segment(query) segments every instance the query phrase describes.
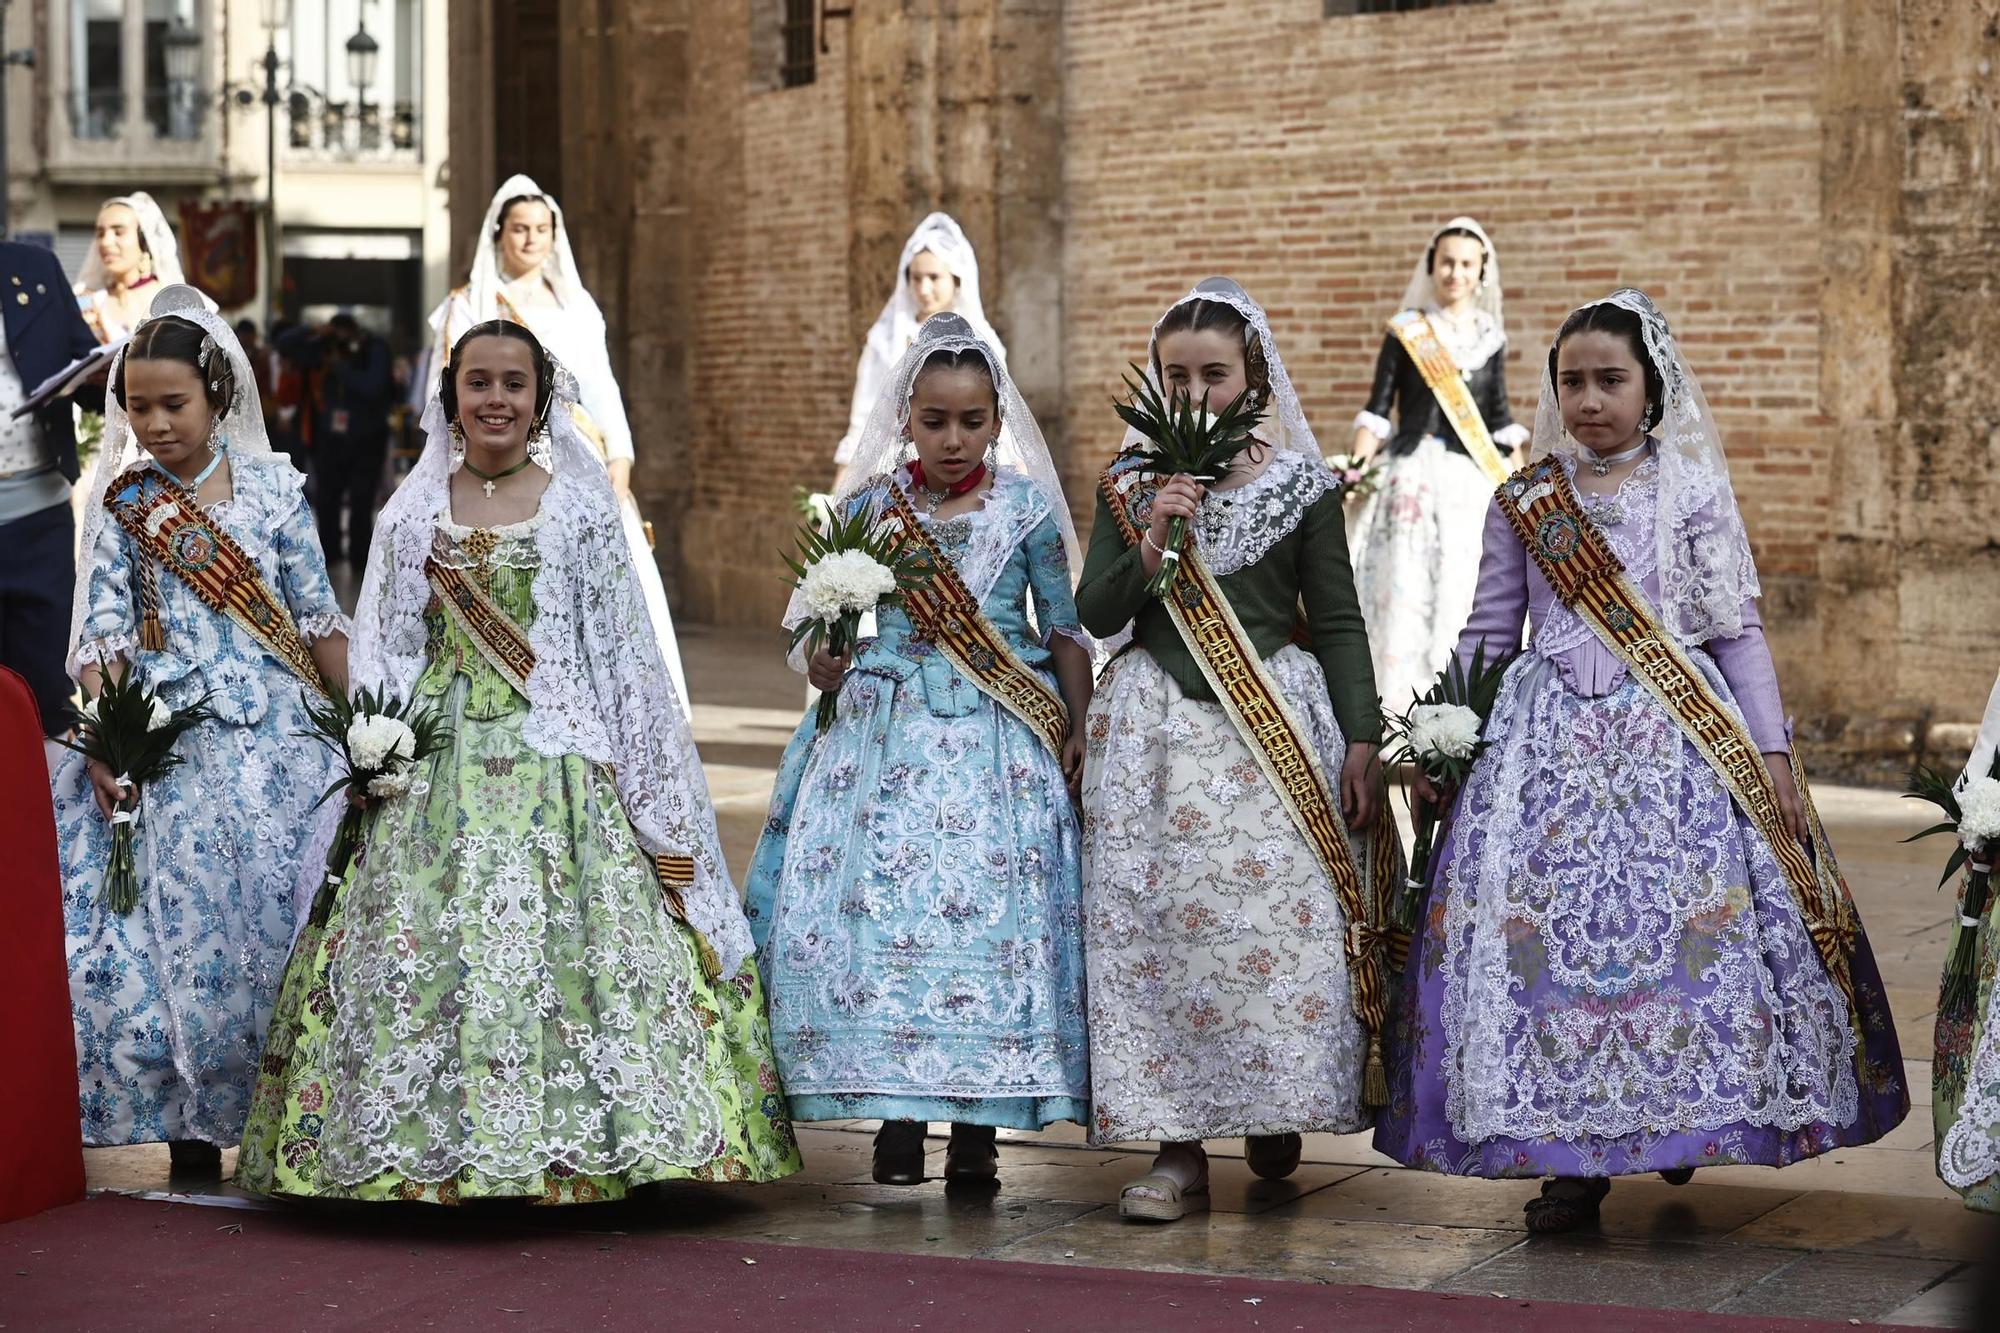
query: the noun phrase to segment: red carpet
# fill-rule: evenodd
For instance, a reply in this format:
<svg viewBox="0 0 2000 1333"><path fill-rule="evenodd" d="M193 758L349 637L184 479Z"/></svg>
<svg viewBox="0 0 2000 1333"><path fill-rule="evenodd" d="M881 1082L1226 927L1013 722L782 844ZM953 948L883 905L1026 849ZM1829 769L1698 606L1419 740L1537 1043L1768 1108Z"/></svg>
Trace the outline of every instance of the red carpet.
<svg viewBox="0 0 2000 1333"><path fill-rule="evenodd" d="M0 1228L0 1328L37 1330L224 1329L400 1330L747 1329L869 1333L891 1330L1132 1330L1410 1330L1425 1333L1740 1333L1852 1328L1788 1320L1551 1304L1367 1288L833 1250L621 1232L543 1229L521 1214L452 1215L433 1210L350 1212L325 1217L98 1198ZM633 1219L599 1212L607 1228Z"/></svg>

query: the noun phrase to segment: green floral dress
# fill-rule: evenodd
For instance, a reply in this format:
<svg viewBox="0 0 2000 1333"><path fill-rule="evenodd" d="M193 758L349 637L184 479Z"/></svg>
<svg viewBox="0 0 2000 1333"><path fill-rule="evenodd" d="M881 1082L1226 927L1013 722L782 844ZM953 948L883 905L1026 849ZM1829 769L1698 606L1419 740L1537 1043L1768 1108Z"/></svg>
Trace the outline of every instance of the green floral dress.
<svg viewBox="0 0 2000 1333"><path fill-rule="evenodd" d="M349 875L328 889L295 947L276 1005L240 1154L236 1183L260 1194L451 1203L478 1197L523 1197L549 1204L615 1199L641 1184L677 1179L767 1181L802 1166L772 1054L755 962L719 983L704 977L694 933L667 910L654 871L629 826L609 771L579 756L545 757L523 739L530 706L434 602L426 616L428 661L415 690L455 731L409 794L380 804ZM536 521L483 531L439 524L433 552L471 575L518 624L532 621Z"/></svg>

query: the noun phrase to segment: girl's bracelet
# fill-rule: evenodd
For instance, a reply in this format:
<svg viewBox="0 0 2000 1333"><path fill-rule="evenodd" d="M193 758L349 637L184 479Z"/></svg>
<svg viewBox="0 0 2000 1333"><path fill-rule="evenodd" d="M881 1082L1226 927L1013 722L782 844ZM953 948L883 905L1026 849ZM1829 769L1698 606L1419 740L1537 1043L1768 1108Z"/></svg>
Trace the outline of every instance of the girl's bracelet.
<svg viewBox="0 0 2000 1333"><path fill-rule="evenodd" d="M1153 540L1149 529L1142 534L1142 539L1145 545L1164 558L1167 554L1166 550Z"/></svg>

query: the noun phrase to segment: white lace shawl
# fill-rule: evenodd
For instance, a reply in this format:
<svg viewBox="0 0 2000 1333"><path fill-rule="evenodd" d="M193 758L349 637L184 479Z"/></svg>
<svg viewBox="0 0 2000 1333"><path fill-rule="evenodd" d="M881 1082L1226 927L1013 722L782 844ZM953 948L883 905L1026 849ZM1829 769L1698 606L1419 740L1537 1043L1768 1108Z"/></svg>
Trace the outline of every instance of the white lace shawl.
<svg viewBox="0 0 2000 1333"><path fill-rule="evenodd" d="M135 327L135 334L155 319L171 316L198 326L213 340L214 354L226 357L234 379L231 401L217 422L218 441L225 445L232 469L262 466L294 468L289 459L273 454L267 435L254 375L236 334L216 312L207 297L189 285L169 285L158 292L148 316ZM125 410L115 394L107 392L105 418L99 448L84 482L84 504L78 549L86 561L96 551L109 517L104 498L111 482L147 457L132 432ZM90 610L90 580L86 571L80 571L73 590L68 669L74 678L83 663L77 654ZM114 355L108 383L116 383L122 373L128 348L120 348Z"/></svg>
<svg viewBox="0 0 2000 1333"><path fill-rule="evenodd" d="M148 192L140 191L106 199L99 209L121 204L136 215L140 235L153 262L153 276L164 286L184 284L185 279L174 232L157 203ZM92 294L109 289L110 276L94 244L79 269L76 287L79 294Z"/></svg>
<svg viewBox="0 0 2000 1333"><path fill-rule="evenodd" d="M1681 645L1690 646L1742 634L1742 605L1761 591L1749 541L1730 482L1720 433L1699 385L1682 356L1663 315L1645 293L1625 287L1594 304L1615 304L1640 316L1648 356L1666 388L1653 434L1659 471L1653 541L1660 592L1659 608L1664 625ZM1555 387L1544 365L1531 457L1536 460L1557 452L1576 458L1587 452L1564 430Z"/></svg>
<svg viewBox="0 0 2000 1333"><path fill-rule="evenodd" d="M553 477L543 496L535 538L540 564L533 588L536 613L528 634L537 661L526 682L530 710L523 737L540 755L576 755L611 768L624 810L648 855L688 856L695 864L695 884L684 895L688 919L713 944L726 976L733 976L754 949L739 897L727 870L699 757L649 621L608 477L566 410L550 410ZM349 663L353 683L407 699L427 661L424 610L431 593L423 568L438 519L448 513L450 449L442 406L434 396L424 418L427 441L423 454L378 520L357 610ZM574 378L559 371L557 409L575 400Z"/></svg>

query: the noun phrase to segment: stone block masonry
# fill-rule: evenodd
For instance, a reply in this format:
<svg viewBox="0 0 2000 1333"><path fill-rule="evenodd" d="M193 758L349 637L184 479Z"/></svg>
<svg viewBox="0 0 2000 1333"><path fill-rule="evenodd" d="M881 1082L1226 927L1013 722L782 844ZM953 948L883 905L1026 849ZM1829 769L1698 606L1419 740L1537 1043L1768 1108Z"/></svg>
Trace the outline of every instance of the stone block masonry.
<svg viewBox="0 0 2000 1333"><path fill-rule="evenodd" d="M1820 761L1885 771L1930 748L1935 725L1976 718L1999 660L2000 548L1988 535L2000 393L1989 365L2000 326L1993 61L2000 56L2000 0L1698 0L1670 8L1629 0L1506 0L1398 14L1328 17L1314 0L871 0L830 21L812 83L785 89L759 67L771 49L744 0L589 0L564 38L561 128L568 163L590 164L565 199L587 275L605 304L640 443L639 491L664 532L660 555L684 619L773 624L784 602L774 551L789 539L792 488L826 483L861 337L886 293L902 235L930 207L959 215L981 252L986 302L1085 517L1095 474L1119 438L1109 402L1162 307L1202 275L1229 272L1266 304L1322 445L1345 448L1387 319L1430 228L1459 211L1479 216L1498 242L1506 282L1513 408L1530 421L1546 342L1566 310L1623 283L1646 287L1669 313L1718 415L1765 582L1765 610L1787 697Z"/></svg>

